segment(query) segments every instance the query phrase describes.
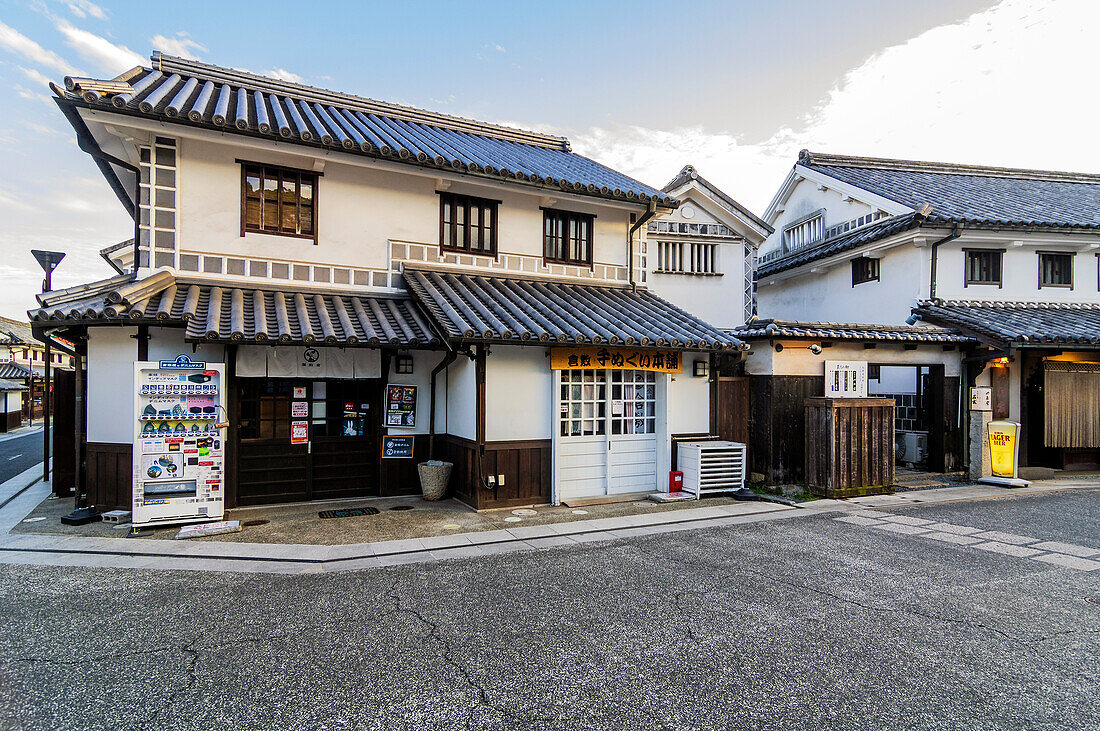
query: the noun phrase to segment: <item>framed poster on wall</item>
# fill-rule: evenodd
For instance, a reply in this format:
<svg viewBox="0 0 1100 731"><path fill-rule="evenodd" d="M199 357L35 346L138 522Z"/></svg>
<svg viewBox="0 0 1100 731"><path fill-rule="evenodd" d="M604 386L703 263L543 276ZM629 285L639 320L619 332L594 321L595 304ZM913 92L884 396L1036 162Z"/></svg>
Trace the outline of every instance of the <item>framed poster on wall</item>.
<svg viewBox="0 0 1100 731"><path fill-rule="evenodd" d="M407 385L389 384L386 390L386 402L385 425L396 427L415 427L415 422L417 395L417 385Z"/></svg>

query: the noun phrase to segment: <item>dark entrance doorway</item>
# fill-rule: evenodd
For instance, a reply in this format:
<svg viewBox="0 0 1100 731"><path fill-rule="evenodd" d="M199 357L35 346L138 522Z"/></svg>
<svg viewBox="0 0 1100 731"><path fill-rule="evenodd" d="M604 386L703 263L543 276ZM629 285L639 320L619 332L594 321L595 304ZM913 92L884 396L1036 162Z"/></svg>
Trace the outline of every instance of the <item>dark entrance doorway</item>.
<svg viewBox="0 0 1100 731"><path fill-rule="evenodd" d="M352 498L378 495L379 441L381 380L314 380L241 378L238 382L239 398L237 408L238 439L237 504L241 506L284 502ZM306 424L305 440L298 443L302 423Z"/></svg>

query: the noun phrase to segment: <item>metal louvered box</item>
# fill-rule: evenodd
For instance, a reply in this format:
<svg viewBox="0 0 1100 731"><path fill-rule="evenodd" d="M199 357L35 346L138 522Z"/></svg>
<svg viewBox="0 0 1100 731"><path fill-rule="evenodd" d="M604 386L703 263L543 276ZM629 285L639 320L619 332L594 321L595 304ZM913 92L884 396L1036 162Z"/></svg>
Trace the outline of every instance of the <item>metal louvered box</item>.
<svg viewBox="0 0 1100 731"><path fill-rule="evenodd" d="M742 488L745 482L747 449L745 444L729 441L678 442L678 469L683 472L683 490L694 495L698 498L707 494L727 492Z"/></svg>

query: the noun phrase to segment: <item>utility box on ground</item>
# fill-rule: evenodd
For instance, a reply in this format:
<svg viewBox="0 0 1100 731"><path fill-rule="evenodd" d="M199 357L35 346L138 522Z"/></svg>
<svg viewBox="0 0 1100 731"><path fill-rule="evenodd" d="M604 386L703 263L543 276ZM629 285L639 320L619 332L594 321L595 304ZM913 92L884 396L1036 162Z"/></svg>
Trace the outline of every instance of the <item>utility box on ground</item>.
<svg viewBox="0 0 1100 731"><path fill-rule="evenodd" d="M895 417L895 401L888 398L840 398L814 397L805 400L805 486L813 495L831 498L842 498L894 493Z"/></svg>

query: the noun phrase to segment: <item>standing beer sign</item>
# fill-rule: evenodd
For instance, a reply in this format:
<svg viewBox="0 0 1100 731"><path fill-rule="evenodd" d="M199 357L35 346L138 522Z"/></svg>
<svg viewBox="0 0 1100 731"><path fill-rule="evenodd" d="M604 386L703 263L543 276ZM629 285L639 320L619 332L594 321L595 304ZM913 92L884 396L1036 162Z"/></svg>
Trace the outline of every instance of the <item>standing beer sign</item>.
<svg viewBox="0 0 1100 731"><path fill-rule="evenodd" d="M980 482L1012 487L1023 487L1029 485L1029 482L1018 477L1020 438L1019 440L1021 426L1018 422L1002 420L987 423L987 432L992 476L982 478Z"/></svg>
<svg viewBox="0 0 1100 731"><path fill-rule="evenodd" d="M832 398L866 398L868 394L868 363L864 361L825 361L825 396Z"/></svg>

